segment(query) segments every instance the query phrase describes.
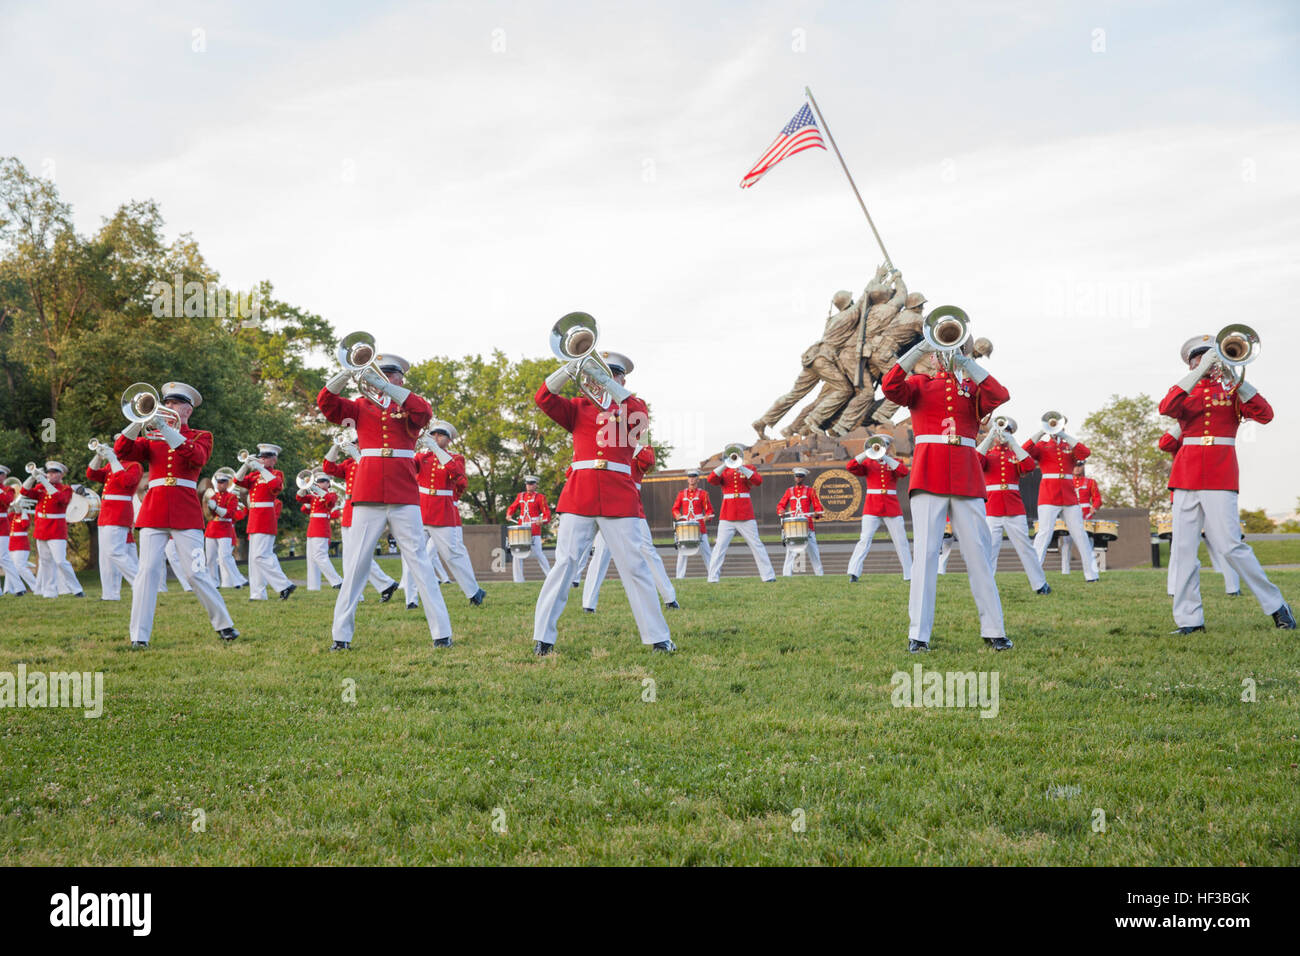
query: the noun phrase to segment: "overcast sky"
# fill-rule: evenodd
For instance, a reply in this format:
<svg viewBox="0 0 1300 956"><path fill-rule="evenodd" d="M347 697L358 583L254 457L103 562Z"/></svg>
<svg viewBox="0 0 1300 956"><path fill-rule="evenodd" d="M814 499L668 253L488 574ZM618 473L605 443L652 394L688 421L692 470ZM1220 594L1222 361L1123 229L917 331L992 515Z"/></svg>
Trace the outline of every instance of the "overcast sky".
<svg viewBox="0 0 1300 956"><path fill-rule="evenodd" d="M1242 506L1291 512L1300 493L1300 384L1296 304L1300 299L1300 4L1132 2L666 3L57 3L0 1L0 151L55 179L86 232L127 199L157 199L172 234L190 231L229 286L271 278L280 297L323 314L342 332L363 328L409 359L504 349L512 357L544 355L553 320L579 308L600 320L602 346L628 353L638 365L629 383L654 405L656 434L676 447L670 466L693 464L731 440L753 441L750 424L797 375L799 353L818 336L833 291L860 291L882 258L832 152L799 153L743 192L737 183L813 90L908 287L965 309L996 348L988 367L1012 392L1008 411L1025 424L1058 407L1077 425L1112 394L1161 396L1181 374L1177 350L1187 336L1244 320L1260 330L1265 354L1249 371L1278 418L1241 438Z"/></svg>

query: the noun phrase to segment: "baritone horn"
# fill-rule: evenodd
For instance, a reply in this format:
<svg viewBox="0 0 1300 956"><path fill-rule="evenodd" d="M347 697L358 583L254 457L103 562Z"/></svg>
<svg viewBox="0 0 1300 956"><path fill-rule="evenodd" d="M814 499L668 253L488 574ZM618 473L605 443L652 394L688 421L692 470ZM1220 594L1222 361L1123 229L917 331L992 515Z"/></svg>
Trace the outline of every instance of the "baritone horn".
<svg viewBox="0 0 1300 956"><path fill-rule="evenodd" d="M316 497L323 497L324 493L320 489L315 486L314 472L310 469L304 469L296 474L296 483L300 492L307 492Z"/></svg>
<svg viewBox="0 0 1300 956"><path fill-rule="evenodd" d="M733 469L738 469L743 466L743 455L747 447L739 443L733 443L726 445L723 451L724 464Z"/></svg>
<svg viewBox="0 0 1300 956"><path fill-rule="evenodd" d="M155 419L159 419L170 427L175 428L179 427L179 417L175 411L163 405L155 388L147 383L133 383L123 393L121 401L121 411L131 424L146 425Z"/></svg>
<svg viewBox="0 0 1300 956"><path fill-rule="evenodd" d="M577 361L576 380L579 388L586 397L603 410L608 408L612 401L624 402L632 393L615 382L611 368L596 351L598 326L593 316L583 312L571 312L557 320L550 333L550 344L553 354L563 362Z"/></svg>
<svg viewBox="0 0 1300 956"><path fill-rule="evenodd" d="M381 380L386 380L386 375L380 368L376 360L378 354L373 335L364 331L358 331L349 334L340 341L336 351L336 356L343 369L352 375L355 384L362 395L384 408L390 404L391 399L361 377L368 371L378 375Z"/></svg>
<svg viewBox="0 0 1300 956"><path fill-rule="evenodd" d="M941 362L951 371L954 357L970 337L969 320L967 313L959 307L948 305L935 308L925 318L922 330L923 339L939 357Z"/></svg>
<svg viewBox="0 0 1300 956"><path fill-rule="evenodd" d="M1230 324L1221 329L1215 338L1214 350L1217 362L1239 385L1245 381L1245 366L1257 358L1261 347L1260 338L1253 328L1244 324Z"/></svg>
<svg viewBox="0 0 1300 956"><path fill-rule="evenodd" d="M1048 434L1055 436L1062 432L1068 420L1060 411L1051 410L1044 413L1041 419L1044 431Z"/></svg>

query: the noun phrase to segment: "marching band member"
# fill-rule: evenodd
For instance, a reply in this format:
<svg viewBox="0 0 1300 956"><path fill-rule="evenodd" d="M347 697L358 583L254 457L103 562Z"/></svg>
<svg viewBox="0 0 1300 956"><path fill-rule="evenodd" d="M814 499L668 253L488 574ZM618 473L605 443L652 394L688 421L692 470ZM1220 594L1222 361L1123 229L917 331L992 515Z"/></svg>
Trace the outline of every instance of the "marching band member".
<svg viewBox="0 0 1300 956"><path fill-rule="evenodd" d="M234 523L245 518L247 513L232 485L234 473L231 469L221 468L213 475L213 485L205 496L213 516L207 523L204 531L206 564L214 579L219 581L219 587L240 589L248 582L239 571L233 555L234 544L236 539Z"/></svg>
<svg viewBox="0 0 1300 956"><path fill-rule="evenodd" d="M23 578L16 562L11 556L9 542L10 532L10 509L19 496L9 484L0 484L0 572L4 576L3 593L19 596L26 594ZM0 465L0 483L9 479L10 469L6 466ZM26 553L20 557L26 562Z"/></svg>
<svg viewBox="0 0 1300 956"><path fill-rule="evenodd" d="M320 591L322 576L329 581L334 590L341 589L342 579L332 564L328 551L332 535L331 521L340 516L341 512L337 507L338 496L330 489L329 476L322 471L312 475L312 485L299 491L295 498L301 503L301 510L309 516L306 535L307 591Z"/></svg>
<svg viewBox="0 0 1300 956"><path fill-rule="evenodd" d="M248 491L246 534L248 538L248 552L250 600L267 600L266 589L268 585L278 592L281 600L286 600L296 588L283 572L274 550L278 525L277 499L284 486L284 475L276 466L282 447L268 443L258 443L256 455L249 455L235 474L235 482Z"/></svg>
<svg viewBox="0 0 1300 956"><path fill-rule="evenodd" d="M531 523L532 535L531 555L536 559L543 574L548 575L550 566L543 551L541 534L543 523L549 522L552 516L546 496L537 491L539 480L536 475L524 475L526 490L518 494L506 511L506 518L511 518L517 511L520 516L518 520L519 524ZM514 583L521 583L525 581L523 565L525 557L512 553L513 577Z"/></svg>
<svg viewBox="0 0 1300 956"><path fill-rule="evenodd" d="M1087 458L1090 450L1059 427L1050 436L1045 426L1036 432L1023 445L1024 450L1031 456L1042 470L1037 502L1038 532L1033 542L1041 565L1052 540L1057 517L1064 518L1069 538L1061 544L1067 548L1072 541L1078 551L1087 582L1096 582L1099 578L1096 562L1083 525L1083 517L1072 476L1074 464Z"/></svg>
<svg viewBox="0 0 1300 956"><path fill-rule="evenodd" d="M657 598L653 571L642 549L640 496L632 478L634 449L648 425L648 409L643 401L623 388L634 364L625 356L614 352L601 352L616 387L627 397L603 410L584 394L568 400L557 393L568 382L588 373L575 358L559 368L540 385L533 400L544 413L572 435L573 451L570 480L566 481L557 504L559 519L554 563L541 588L534 618L534 654L544 657L552 652L557 635L557 621L564 610L577 564L599 530L612 554L643 642L655 651L671 653L676 650Z"/></svg>
<svg viewBox="0 0 1300 956"><path fill-rule="evenodd" d="M707 520L713 516L714 512L707 492L698 487L700 473L698 469L691 469L686 472L687 486L678 493L671 510L674 521L693 518L698 519L700 530L700 544L699 553L703 560L707 571L712 552L707 536ZM678 550L675 578L681 579L685 577L689 556Z"/></svg>
<svg viewBox="0 0 1300 956"><path fill-rule="evenodd" d="M451 623L427 555L420 514L415 451L416 438L432 418L430 403L402 385L410 362L394 354L377 354L373 360L380 372L368 367L357 375L362 398L345 400L340 394L353 375L346 369L332 377L318 395L317 404L328 421L355 426L360 457L352 490L352 532L344 554L344 580L335 607L331 650L348 650L354 635L356 609L366 583L376 544L386 523L414 575L434 647L450 647L453 643Z"/></svg>
<svg viewBox="0 0 1300 956"><path fill-rule="evenodd" d="M76 597L85 597L84 592L67 557L67 530L66 509L73 493L71 486L62 483L67 470L65 465L56 461L47 461L44 470L34 469L23 485L23 495L36 502L34 530L38 553L37 580L36 592L42 597L53 598L60 594L69 593Z"/></svg>
<svg viewBox="0 0 1300 956"><path fill-rule="evenodd" d="M166 541L175 540L186 559L180 566L222 641L232 641L239 636L204 560L202 511L196 490L199 473L211 454L212 434L189 427L190 414L203 401L197 390L184 383L168 382L160 390L159 403L171 411L171 416L157 417L148 422L133 422L117 436L113 450L120 460L147 463L150 476L144 502L137 516L140 559L133 595L130 629L131 647L142 648L149 646L156 607L158 582L165 574L164 553Z"/></svg>
<svg viewBox="0 0 1300 956"><path fill-rule="evenodd" d="M1265 425L1273 419L1273 409L1249 382L1226 383L1217 365L1214 336L1191 337L1180 350L1190 372L1171 388L1159 406L1159 414L1177 419L1183 435L1168 482L1174 493L1171 567L1177 574L1173 607L1176 633L1186 634L1204 630L1204 616L1200 593L1198 547L1202 531L1252 591L1264 612L1270 614L1278 628L1295 629L1296 621L1280 590L1269 580L1250 546L1240 536L1238 500L1238 465L1235 452L1235 439L1240 421L1247 418Z"/></svg>
<svg viewBox="0 0 1300 956"><path fill-rule="evenodd" d="M30 549L29 535L31 520L29 511L20 506L16 500L11 507L8 544L11 564L19 580L18 585L26 584L26 590L19 588L10 593L22 596L29 590L36 593L36 580L28 560ZM9 589L8 577L6 577L6 590Z"/></svg>
<svg viewBox="0 0 1300 956"><path fill-rule="evenodd" d="M133 497L144 472L138 462L121 463L111 447L95 442L95 453L87 467L86 476L88 481L102 483L101 508L98 517L99 570L101 582L101 600L119 601L123 577L133 588L138 568L138 557L127 541L134 519Z"/></svg>
<svg viewBox="0 0 1300 956"><path fill-rule="evenodd" d="M356 445L336 438L324 457L322 468L328 474L343 480L344 485L342 515L340 519L341 553L343 563L346 570L350 545L352 521L352 493L361 454ZM367 572L367 580L379 594L383 603L388 602L399 587L398 582L390 577L374 559L372 547ZM363 601L364 597L359 597L358 602Z"/></svg>
<svg viewBox="0 0 1300 956"><path fill-rule="evenodd" d="M792 469L795 484L785 492L777 505L778 520L788 510L791 514L807 516L808 530L807 552L812 562L815 576L823 576L823 570L817 545L814 524L815 519L821 517L824 512L815 490L805 484L809 471L800 465ZM795 556L793 551L787 550L783 566L783 576L792 576Z"/></svg>
<svg viewBox="0 0 1300 956"><path fill-rule="evenodd" d="M653 542L653 537L642 507L640 513L638 531L641 552L649 563L660 598L668 608L679 609L674 588L661 558ZM587 573L583 596L583 610L588 613L594 613L597 607L600 588L607 574L612 554L605 544L603 536L598 530L593 541L593 549ZM651 446L638 444L633 449L631 476L637 489L639 502L644 474L653 468L656 454Z"/></svg>
<svg viewBox="0 0 1300 956"><path fill-rule="evenodd" d="M1003 416L1001 428L995 423L977 449L982 467L986 496L986 520L990 535L989 561L995 572L1005 530L1015 549L1032 589L1038 594L1050 594L1051 590L1029 535L1025 508L1019 489L1019 477L1035 469L1035 462L1022 447L1011 439L1018 427L1014 418Z"/></svg>
<svg viewBox="0 0 1300 956"><path fill-rule="evenodd" d="M1103 505L1097 481L1085 474L1084 462L1076 461L1073 469L1072 482L1080 506L1082 518L1085 522L1093 519L1096 512ZM1063 574L1070 573L1069 547L1061 547L1061 569ZM1091 534L1087 534L1087 548L1096 558L1094 541ZM1079 545L1080 551L1083 545Z"/></svg>
<svg viewBox="0 0 1300 956"><path fill-rule="evenodd" d="M923 339L891 367L881 382L885 398L911 409L915 446L909 489L914 538L914 573L911 582L909 608L909 653L928 651L934 619L938 559L944 524L950 513L952 526L959 538L984 641L1000 652L1013 646L1005 634L1000 600L988 556L991 535L985 522L984 482L974 441L980 419L1010 397L1006 389L962 350L951 352L952 372L930 354L933 348ZM915 371L923 360L937 371Z"/></svg>
<svg viewBox="0 0 1300 956"><path fill-rule="evenodd" d="M860 536L850 559L848 570L851 582L858 581L878 527L883 523L889 534L901 566L903 581L911 581L912 559L897 491L897 479L908 476L908 467L887 453L893 440L891 436L881 434L868 441L883 447L884 453L878 460L871 457L867 449L846 464L849 472L863 477L866 486Z"/></svg>
<svg viewBox="0 0 1300 956"><path fill-rule="evenodd" d="M1226 595L1235 597L1241 596L1239 576L1219 551L1208 540L1202 531L1202 540L1205 544L1213 569L1223 576ZM1180 425L1175 421L1160 438L1157 447L1174 457L1182 444ZM1173 558L1174 554L1171 543L1167 572L1167 594L1172 598L1175 593L1175 584L1178 579L1174 566ZM1171 507L1174 493L1170 491Z"/></svg>
<svg viewBox="0 0 1300 956"><path fill-rule="evenodd" d="M758 532L749 489L762 483L762 475L742 463L738 446L727 447L732 453L709 474L708 482L721 487L723 491L716 542L708 569L707 579L711 584L719 581L727 550L734 536L739 533L748 545L763 582L774 582L776 576Z"/></svg>
<svg viewBox="0 0 1300 956"><path fill-rule="evenodd" d="M448 421L434 420L429 427L428 438L418 443L429 450L417 453L416 461L419 472L420 507L424 530L428 540L426 550L437 573L444 560L465 596L473 606L481 606L486 594L478 584L469 555L463 540L463 520L457 503L468 484L464 456L448 451L448 445L459 438L457 430ZM408 573L404 573L403 582L409 608L418 601ZM444 573L440 576L440 584L450 580Z"/></svg>

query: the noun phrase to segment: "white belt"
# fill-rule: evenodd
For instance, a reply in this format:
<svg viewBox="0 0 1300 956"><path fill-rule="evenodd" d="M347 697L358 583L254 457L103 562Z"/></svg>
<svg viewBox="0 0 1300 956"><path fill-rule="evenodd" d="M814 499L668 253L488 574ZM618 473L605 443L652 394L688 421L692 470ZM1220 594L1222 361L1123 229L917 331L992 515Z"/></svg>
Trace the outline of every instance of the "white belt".
<svg viewBox="0 0 1300 956"><path fill-rule="evenodd" d="M1235 438L1231 437L1221 437L1205 435L1206 436L1193 436L1184 438L1184 445L1190 444L1195 445L1218 445L1235 446Z"/></svg>
<svg viewBox="0 0 1300 956"><path fill-rule="evenodd" d="M723 500L736 499L747 499L752 496L748 493L735 493L731 494L723 494Z"/></svg>
<svg viewBox="0 0 1300 956"><path fill-rule="evenodd" d="M630 475L631 471L630 465L601 459L596 460L576 461L570 462L570 467L575 470L608 470Z"/></svg>
<svg viewBox="0 0 1300 956"><path fill-rule="evenodd" d="M36 517L48 520L66 520L66 514L41 514L37 513Z"/></svg>
<svg viewBox="0 0 1300 956"><path fill-rule="evenodd" d="M914 444L934 443L939 444L960 445L974 448L976 445L975 439L954 435L915 435L913 441Z"/></svg>
<svg viewBox="0 0 1300 956"><path fill-rule="evenodd" d="M249 505L250 508L257 508L261 507L266 508L274 507L275 502L251 502Z"/></svg>
<svg viewBox="0 0 1300 956"><path fill-rule="evenodd" d="M438 496L452 496L454 492L450 489L431 489L420 487L419 490L422 494Z"/></svg>
<svg viewBox="0 0 1300 956"><path fill-rule="evenodd" d="M196 481L171 477L155 479L149 480L148 488L153 489L159 487L171 487L175 486L193 489L197 487Z"/></svg>
<svg viewBox="0 0 1300 956"><path fill-rule="evenodd" d="M413 459L416 452L412 449L384 448L365 448L360 451L362 457L372 457L395 458Z"/></svg>
<svg viewBox="0 0 1300 956"><path fill-rule="evenodd" d="M1075 477L1071 474L1043 473L1041 477L1044 479L1053 479L1062 480Z"/></svg>
<svg viewBox="0 0 1300 956"><path fill-rule="evenodd" d="M897 491L894 489L867 489L866 494L874 494L897 495Z"/></svg>
<svg viewBox="0 0 1300 956"><path fill-rule="evenodd" d="M214 517L212 520L221 522L232 523L234 519L227 517Z"/></svg>
<svg viewBox="0 0 1300 956"><path fill-rule="evenodd" d="M986 492L995 492L1013 490L1019 491L1018 483L1015 485L1005 484L1000 484L986 485Z"/></svg>
<svg viewBox="0 0 1300 956"><path fill-rule="evenodd" d="M101 498L102 501L132 501L132 496L128 495L103 495Z"/></svg>

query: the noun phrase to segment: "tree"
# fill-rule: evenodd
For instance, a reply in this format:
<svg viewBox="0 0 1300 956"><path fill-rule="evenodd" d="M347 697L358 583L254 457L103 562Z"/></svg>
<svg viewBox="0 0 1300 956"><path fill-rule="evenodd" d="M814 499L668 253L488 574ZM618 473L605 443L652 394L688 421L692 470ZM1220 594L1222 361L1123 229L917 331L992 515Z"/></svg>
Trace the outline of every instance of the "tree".
<svg viewBox="0 0 1300 956"><path fill-rule="evenodd" d="M1244 526L1245 534L1271 533L1277 530L1276 522L1268 517L1264 508L1254 510L1240 509L1240 519Z"/></svg>
<svg viewBox="0 0 1300 956"><path fill-rule="evenodd" d="M1081 437L1092 453L1087 461L1102 488L1103 500L1113 506L1158 509L1168 506L1167 484L1172 460L1156 446L1164 428L1158 415L1156 402L1144 393L1132 398L1113 395L1102 408L1088 416L1084 423Z"/></svg>

